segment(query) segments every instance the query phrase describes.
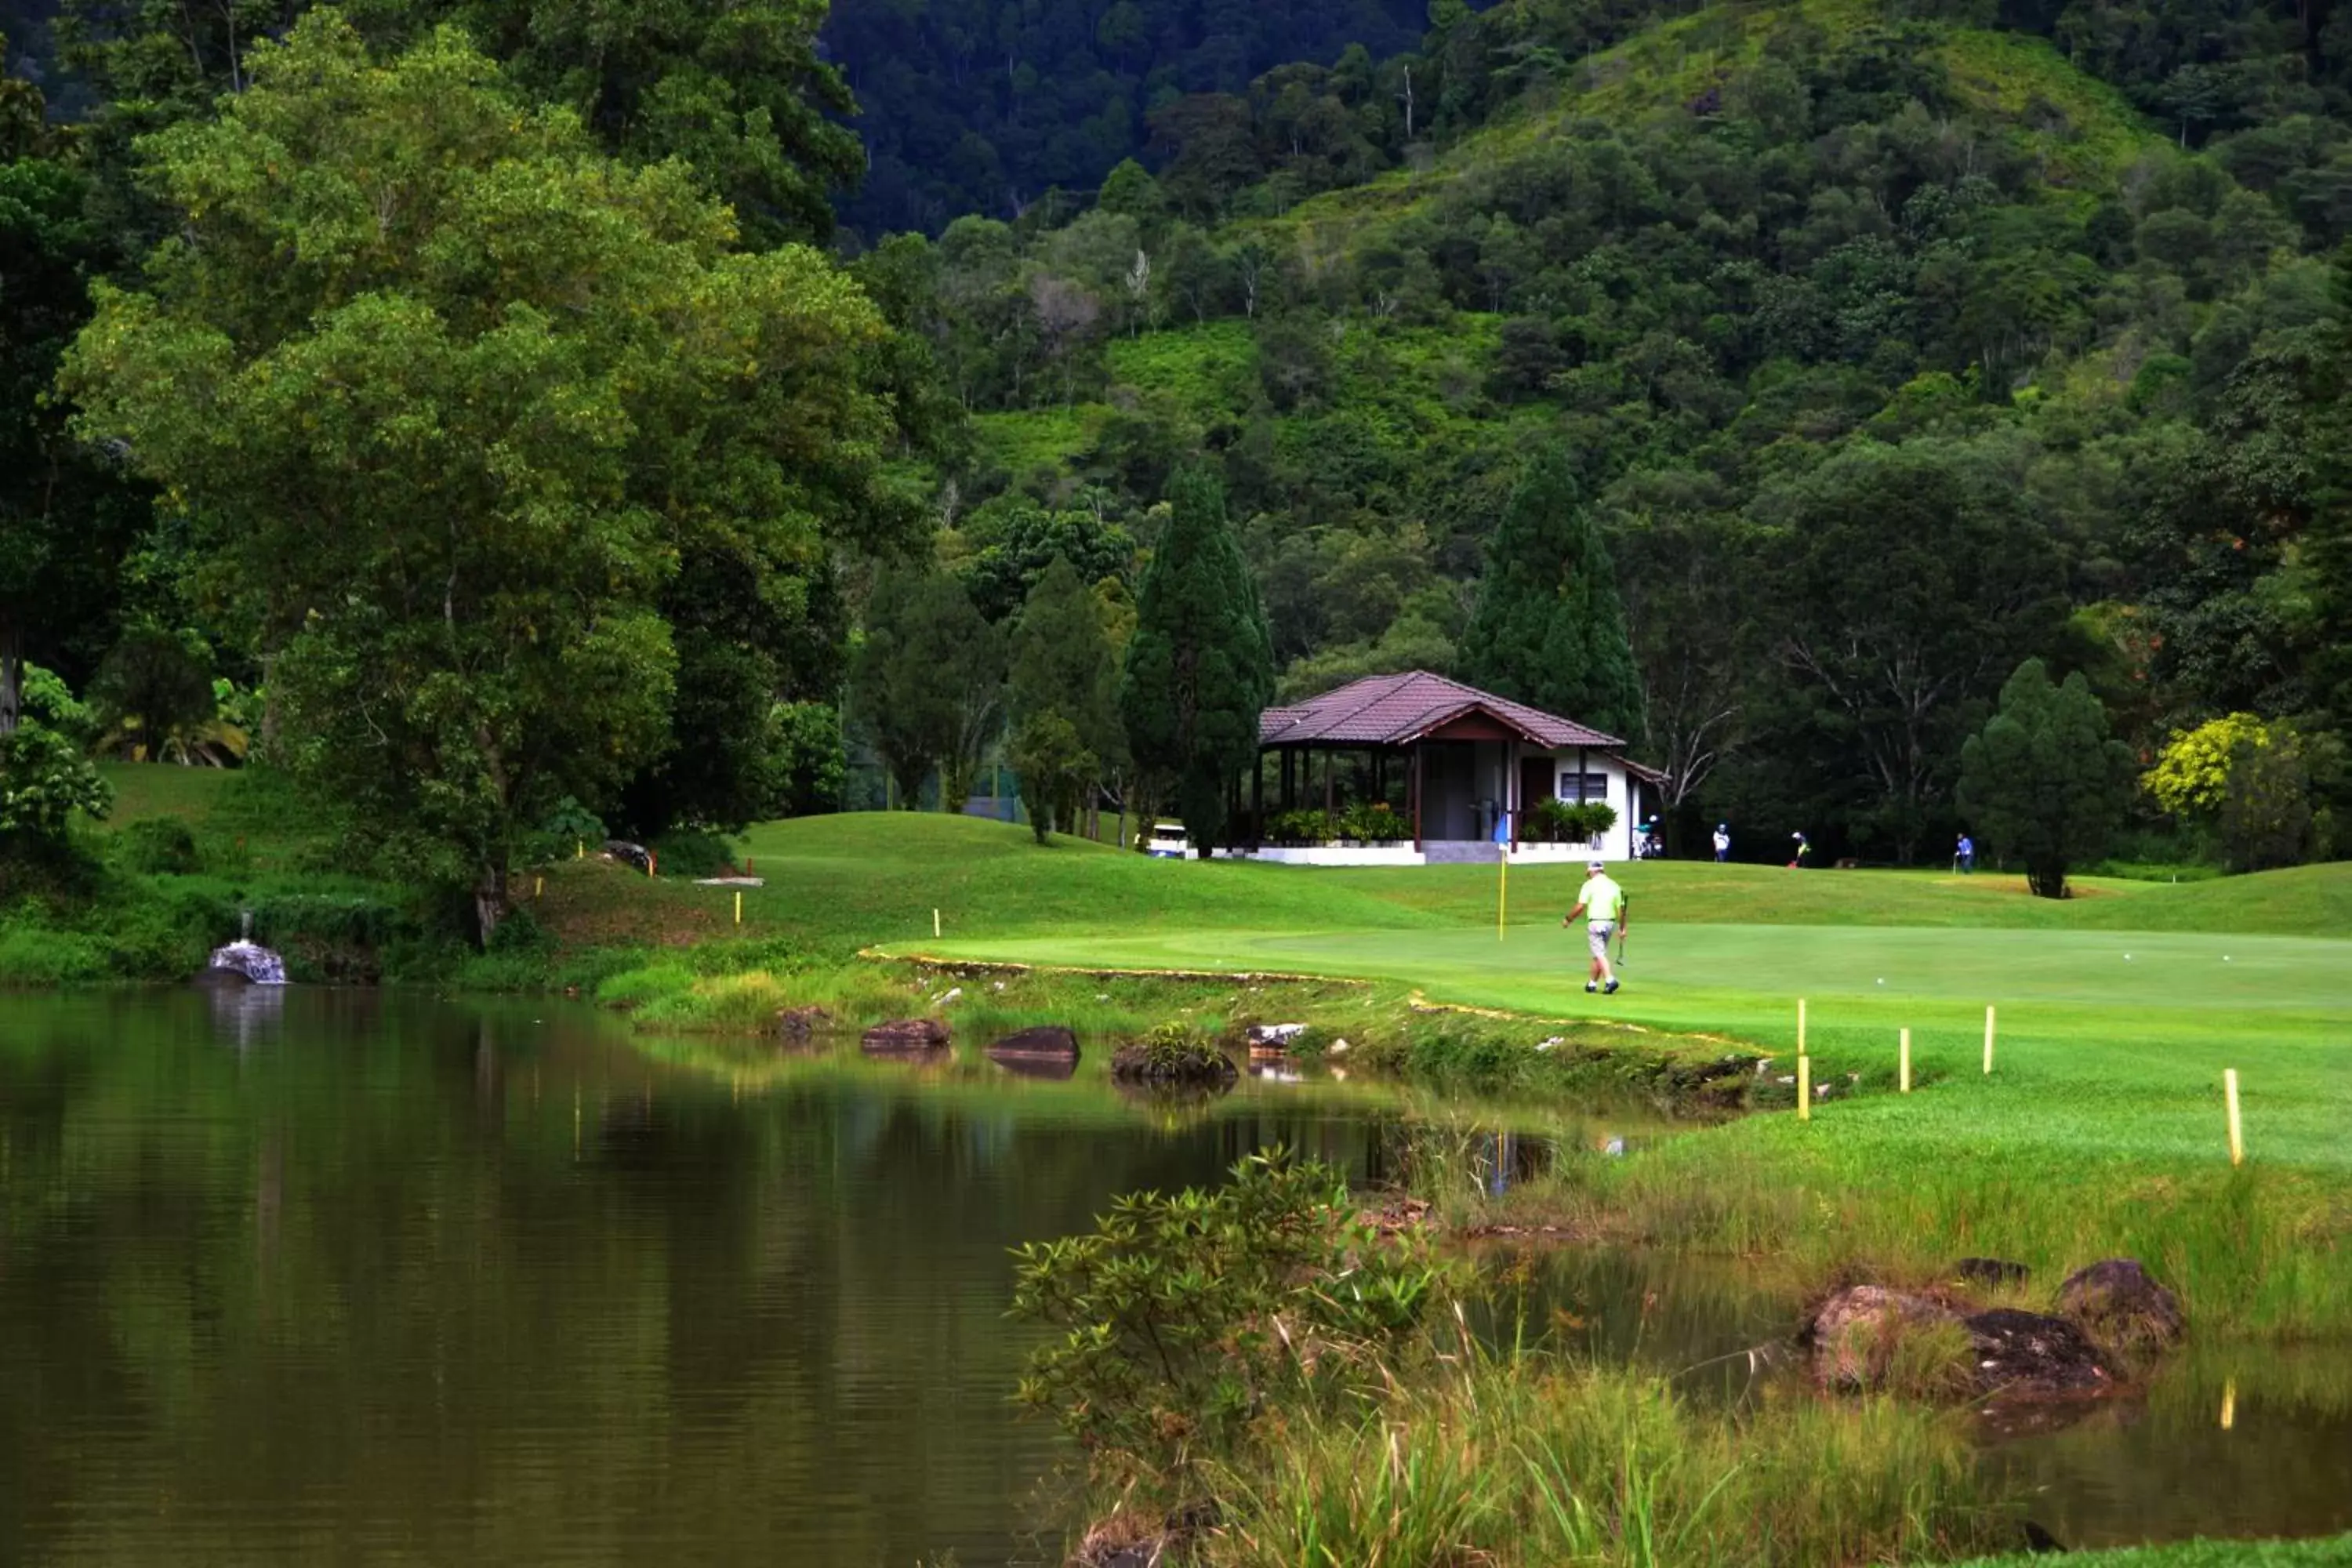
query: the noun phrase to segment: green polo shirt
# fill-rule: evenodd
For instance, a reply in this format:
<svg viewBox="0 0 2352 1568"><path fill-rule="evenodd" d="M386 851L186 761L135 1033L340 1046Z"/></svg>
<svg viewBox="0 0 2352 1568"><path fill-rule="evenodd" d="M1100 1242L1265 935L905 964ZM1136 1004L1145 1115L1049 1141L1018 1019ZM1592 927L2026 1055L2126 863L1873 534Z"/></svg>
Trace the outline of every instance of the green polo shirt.
<svg viewBox="0 0 2352 1568"><path fill-rule="evenodd" d="M1621 916L1625 898L1623 889L1604 872L1591 877L1583 886L1580 896L1587 908L1587 920L1595 922L1617 921Z"/></svg>

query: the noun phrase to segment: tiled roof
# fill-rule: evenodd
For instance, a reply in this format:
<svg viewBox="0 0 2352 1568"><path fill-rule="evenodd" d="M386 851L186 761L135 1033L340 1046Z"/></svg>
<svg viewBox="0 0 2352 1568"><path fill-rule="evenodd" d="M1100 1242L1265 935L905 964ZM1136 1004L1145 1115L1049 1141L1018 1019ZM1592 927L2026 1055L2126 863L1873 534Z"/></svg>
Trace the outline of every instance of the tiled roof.
<svg viewBox="0 0 2352 1568"><path fill-rule="evenodd" d="M1465 714L1483 713L1520 732L1527 739L1548 747L1580 746L1622 749L1623 741L1577 723L1427 672L1367 677L1303 703L1265 710L1261 718L1261 744L1405 744Z"/></svg>

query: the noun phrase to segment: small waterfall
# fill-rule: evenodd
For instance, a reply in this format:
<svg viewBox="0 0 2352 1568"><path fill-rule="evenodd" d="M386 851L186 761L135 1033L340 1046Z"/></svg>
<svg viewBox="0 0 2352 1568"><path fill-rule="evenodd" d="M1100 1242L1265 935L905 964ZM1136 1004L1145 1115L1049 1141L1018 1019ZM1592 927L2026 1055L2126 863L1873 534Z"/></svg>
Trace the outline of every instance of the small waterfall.
<svg viewBox="0 0 2352 1568"><path fill-rule="evenodd" d="M288 984L282 957L278 952L252 942L253 915L249 909L240 910L240 939L212 952L206 976L224 981L234 975L254 984L281 986Z"/></svg>

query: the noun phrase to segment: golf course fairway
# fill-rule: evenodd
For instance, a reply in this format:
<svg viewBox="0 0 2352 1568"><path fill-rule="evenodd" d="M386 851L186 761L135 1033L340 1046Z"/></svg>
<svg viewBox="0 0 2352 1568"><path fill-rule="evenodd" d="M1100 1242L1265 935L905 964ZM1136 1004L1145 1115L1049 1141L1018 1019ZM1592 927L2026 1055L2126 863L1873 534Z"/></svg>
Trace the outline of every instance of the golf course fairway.
<svg viewBox="0 0 2352 1568"><path fill-rule="evenodd" d="M2319 938L2063 931L1660 923L1632 929L1622 991L1612 997L1585 994L1583 933L1540 928L1332 932L1167 931L922 944L945 956L1097 968L1274 971L1408 982L1433 1001L1729 1037L1769 1050L1794 1051L1797 999L1808 1002L1808 1046L1824 1071L1893 1074L1898 1029L1912 1028L1917 1095L1868 1095L1832 1112L1883 1135L1944 1136L1948 1114L1966 1102L1971 1141L2183 1160L2225 1158L2221 1072L2241 1071L2251 1145L2263 1161L2352 1172L2352 943ZM1995 1074L1981 1073L1984 1008L1996 1006Z"/></svg>

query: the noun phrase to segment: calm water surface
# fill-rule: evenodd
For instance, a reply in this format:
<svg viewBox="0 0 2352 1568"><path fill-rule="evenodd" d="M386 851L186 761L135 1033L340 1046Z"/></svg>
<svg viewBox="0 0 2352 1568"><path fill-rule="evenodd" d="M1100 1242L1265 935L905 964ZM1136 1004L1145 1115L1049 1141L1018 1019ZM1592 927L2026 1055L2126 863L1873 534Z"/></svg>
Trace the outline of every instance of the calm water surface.
<svg viewBox="0 0 2352 1568"><path fill-rule="evenodd" d="M1116 1192L1210 1181L1242 1153L1279 1138L1370 1179L1395 1156L1395 1117L1376 1099L1338 1089L1248 1084L1210 1110L1177 1114L1123 1100L1094 1078L1033 1082L967 1057L944 1070L748 1047L641 1040L588 1009L445 1004L395 994L303 990L0 999L0 1563L914 1564L1051 1563L1062 1538L1040 1480L1059 1456L1049 1430L1014 1418L1006 1400L1030 1338L1003 1318L1014 1244L1083 1229ZM2143 1409L2005 1450L2065 1539L2352 1526L2352 1357L2319 1353L2299 1366L2215 1352L2191 1363ZM1555 1254L1531 1287L1544 1326L1731 1393L1751 1373L1739 1352L1782 1331L1787 1310L1734 1279L1656 1258ZM2225 1385L2236 1394L2229 1430L2214 1415Z"/></svg>

